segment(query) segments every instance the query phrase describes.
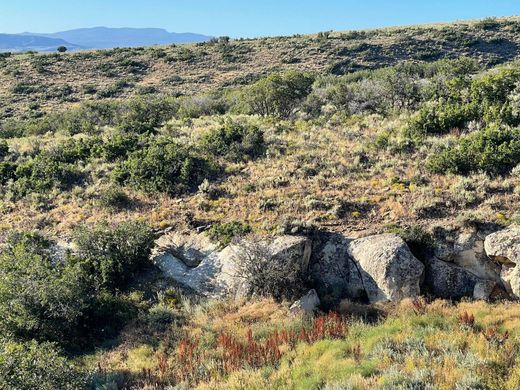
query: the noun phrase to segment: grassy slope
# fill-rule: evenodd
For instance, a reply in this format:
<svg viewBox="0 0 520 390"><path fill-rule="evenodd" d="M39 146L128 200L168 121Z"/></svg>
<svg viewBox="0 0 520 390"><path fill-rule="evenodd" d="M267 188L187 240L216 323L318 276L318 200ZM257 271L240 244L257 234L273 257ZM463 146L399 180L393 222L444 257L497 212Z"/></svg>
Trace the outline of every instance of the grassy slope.
<svg viewBox="0 0 520 390"><path fill-rule="evenodd" d="M481 302L452 305L442 300L428 304L406 301L397 305L374 308L360 307L345 303L343 310L348 316L344 336L337 338L326 338L316 342L297 342L295 346L282 342L278 345L282 357L256 367L248 367L245 355L242 368L234 368L228 374L220 370L231 350L219 341L219 334L228 334L244 345L250 345L247 334L251 332L253 340L261 345L271 335L277 332L305 327L309 320L298 316L288 316L286 307L266 300L244 304L214 302L195 307L178 305L179 313L189 313L189 319L183 326L173 327L156 342L143 338L135 327L123 337L124 342L110 352L98 354L96 358L107 372L115 373L120 382L136 388L150 389L176 383L184 376L183 388L214 389L262 389L269 388L292 389L376 389L419 388L429 385L437 389L467 388L517 389L520 383L520 367L514 357L519 344L518 304L489 305ZM173 337L191 341L195 347L192 358L187 360L182 350L168 341ZM162 374L158 363L161 359L165 368ZM368 314L372 321L361 320ZM151 371L143 376L143 369Z"/></svg>
<svg viewBox="0 0 520 390"><path fill-rule="evenodd" d="M217 88L244 84L276 70L295 69L324 72L336 67L337 71L380 67L394 64L405 59L430 61L442 58L473 57L485 64L496 64L511 60L519 56L520 22L518 18L509 18L496 25L485 25L472 22L395 28L344 33L333 33L326 39L315 36L280 37L232 41L228 44L210 44L96 51L50 55L18 54L0 61L0 119L11 116L36 115L41 111L50 111L67 107L79 101L106 98L106 94L119 83L121 88L113 94L123 97L146 93L192 94Z"/></svg>

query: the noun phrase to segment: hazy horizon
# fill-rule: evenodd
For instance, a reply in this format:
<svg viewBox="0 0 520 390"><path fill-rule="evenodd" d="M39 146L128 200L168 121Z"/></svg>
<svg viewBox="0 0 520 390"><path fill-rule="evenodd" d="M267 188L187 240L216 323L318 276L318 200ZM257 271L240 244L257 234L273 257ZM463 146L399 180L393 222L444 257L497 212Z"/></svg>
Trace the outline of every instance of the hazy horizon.
<svg viewBox="0 0 520 390"><path fill-rule="evenodd" d="M370 0L361 4L357 1L323 0L320 4L307 0L298 1L290 0L282 2L271 0L244 3L236 0L224 0L217 3L206 0L180 1L152 0L148 2L115 0L110 2L95 0L88 2L58 0L50 4L34 0L27 0L3 5L3 11L0 17L1 33L20 34L25 32L48 33L95 27L124 28L158 28L177 33L189 32L213 36L250 37L302 34L331 30L340 31L409 25L450 22L461 20L478 19L490 16L502 17L520 15L520 3L508 0L489 1L479 0L475 1L461 0L418 3L412 0L401 0L390 2L379 0Z"/></svg>

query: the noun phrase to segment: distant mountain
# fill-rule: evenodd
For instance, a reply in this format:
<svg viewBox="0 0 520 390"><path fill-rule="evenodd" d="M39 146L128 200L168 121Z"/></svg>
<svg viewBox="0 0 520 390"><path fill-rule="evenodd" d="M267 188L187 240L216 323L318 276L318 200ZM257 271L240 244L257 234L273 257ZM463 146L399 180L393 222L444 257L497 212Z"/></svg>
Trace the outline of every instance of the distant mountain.
<svg viewBox="0 0 520 390"><path fill-rule="evenodd" d="M171 33L163 29L153 28L117 28L95 27L93 28L85 28L53 33L25 33L21 35L37 36L56 39L60 39L78 46L91 49L102 49L120 47L131 47L187 43L202 42L209 40L211 37L199 34L187 33Z"/></svg>
<svg viewBox="0 0 520 390"><path fill-rule="evenodd" d="M9 34L0 34L0 51L27 51L31 50L40 51L55 51L60 46L65 46L72 50L78 49L82 48L78 45L73 44L59 38L54 38L42 36Z"/></svg>

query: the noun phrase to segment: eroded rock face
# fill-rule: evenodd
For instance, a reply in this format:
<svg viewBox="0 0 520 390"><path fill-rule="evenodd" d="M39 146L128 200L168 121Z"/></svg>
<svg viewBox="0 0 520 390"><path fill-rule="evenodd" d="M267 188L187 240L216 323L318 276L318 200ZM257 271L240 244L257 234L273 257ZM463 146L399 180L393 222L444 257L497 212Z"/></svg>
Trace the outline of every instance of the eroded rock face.
<svg viewBox="0 0 520 390"><path fill-rule="evenodd" d="M435 244L434 257L440 260L457 265L481 279L490 280L500 283L500 267L487 256L484 249L484 239L486 235L484 232L479 232L474 229L460 230L450 230L446 231L441 229L435 232L436 242Z"/></svg>
<svg viewBox="0 0 520 390"><path fill-rule="evenodd" d="M365 298L366 296L361 276L357 266L351 258L348 252L348 247L351 240L340 234L334 234L327 239L323 246L316 251L311 269L311 276L318 291L321 297L325 297L332 302L338 302L342 299L348 298L357 300Z"/></svg>
<svg viewBox="0 0 520 390"><path fill-rule="evenodd" d="M500 263L511 263L518 264L520 261L520 227L513 227L488 235L485 239L485 243L484 243L486 254L491 258Z"/></svg>
<svg viewBox="0 0 520 390"><path fill-rule="evenodd" d="M170 237L161 237L156 243L156 247L153 254L153 260L157 267L167 275L181 285L188 287L197 293L212 298L218 298L245 294L247 281L240 277L237 267L244 249L237 245L231 245L220 251L203 234L194 234L189 237L178 237L174 232ZM311 251L311 242L304 237L280 236L267 246L267 252L273 261L282 261L290 257L293 261L304 269L308 267Z"/></svg>
<svg viewBox="0 0 520 390"><path fill-rule="evenodd" d="M439 298L457 300L466 297L474 297L475 289L480 280L474 275L463 268L451 263L440 260L436 258L432 258L428 262L426 270L425 284L432 295ZM481 296L486 293L482 291L484 289L484 285L478 285L477 294ZM487 299L489 296L478 299Z"/></svg>
<svg viewBox="0 0 520 390"><path fill-rule="evenodd" d="M516 298L520 298L520 227L513 227L491 234L486 237L484 245L486 253L490 258L501 265L501 279L507 291Z"/></svg>
<svg viewBox="0 0 520 390"><path fill-rule="evenodd" d="M424 265L413 256L405 242L398 236L390 234L383 234L351 241L348 246L348 253L359 270L364 289L370 302L398 301L405 298L416 297L420 295L420 285L424 270Z"/></svg>
<svg viewBox="0 0 520 390"><path fill-rule="evenodd" d="M217 246L205 235L201 234L187 234L172 232L160 237L156 242L156 251L160 251L169 253L173 256L182 261L187 267L197 267L205 258L213 253L217 250Z"/></svg>

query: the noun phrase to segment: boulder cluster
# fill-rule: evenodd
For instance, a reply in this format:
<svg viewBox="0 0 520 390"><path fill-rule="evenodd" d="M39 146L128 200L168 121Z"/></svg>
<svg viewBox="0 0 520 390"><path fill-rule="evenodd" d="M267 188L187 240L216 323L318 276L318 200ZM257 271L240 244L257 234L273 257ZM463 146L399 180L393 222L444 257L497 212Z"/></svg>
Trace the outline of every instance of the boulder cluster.
<svg viewBox="0 0 520 390"><path fill-rule="evenodd" d="M328 302L348 299L372 303L397 301L426 294L438 298L457 300L463 298L483 300L502 298L520 299L520 228L513 227L483 236L476 234L460 234L456 240L447 240L435 247L431 254L419 261L402 238L393 234L384 234L355 239L351 239L341 234L327 234L315 241L301 236L281 236L265 244L266 252L272 261L287 262L287 267L297 267L306 273L310 291L292 306L296 310L309 311L325 298ZM243 259L245 242L234 243L222 249L212 242L203 234L169 232L157 240L152 260L166 275L182 286L204 296L218 298L243 295L247 284L240 272L240 263Z"/></svg>

